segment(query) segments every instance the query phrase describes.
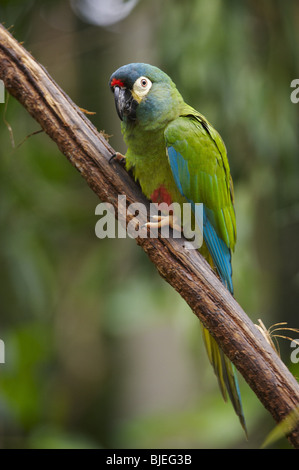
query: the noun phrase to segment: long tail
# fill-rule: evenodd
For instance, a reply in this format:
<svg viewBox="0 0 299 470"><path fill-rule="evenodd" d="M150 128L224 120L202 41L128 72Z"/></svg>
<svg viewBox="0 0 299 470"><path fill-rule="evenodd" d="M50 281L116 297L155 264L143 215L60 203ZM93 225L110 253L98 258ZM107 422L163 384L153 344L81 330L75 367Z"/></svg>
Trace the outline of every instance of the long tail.
<svg viewBox="0 0 299 470"><path fill-rule="evenodd" d="M203 334L204 342L208 356L218 380L218 383L224 400L227 401L227 393L233 406L247 437L248 437L245 419L243 412L241 399L236 371L233 365L220 348L214 338L210 334L208 330L201 324Z"/></svg>
<svg viewBox="0 0 299 470"><path fill-rule="evenodd" d="M227 393L233 405L233 406L247 437L247 430L243 412L240 392L237 377L237 373L234 366L219 347L215 339L210 334L206 328L202 326L204 341L208 356L218 380L221 392L225 401L227 400ZM218 236L213 226L204 212L204 239L210 255L212 259L210 264L215 266L221 280L228 289L233 294L232 272L231 263L231 254L230 250L223 241Z"/></svg>
<svg viewBox="0 0 299 470"><path fill-rule="evenodd" d="M217 377L224 400L228 394L247 436L247 432L236 373L234 367L218 346L215 340L203 326L203 331L204 339L209 358ZM204 242L202 249L207 248L207 252L203 255L209 260L211 265L216 268L219 276L224 285L233 293L231 258L230 248L217 233L213 224L214 217L214 213L204 205L203 210L203 234ZM176 150L175 146L169 145L167 149L170 164L176 185L180 192L187 200L190 203L197 221L197 213L193 198L189 197L198 182L197 177L193 180L189 170L188 161ZM201 227L201 220L198 220L199 227ZM193 190L190 188L193 184Z"/></svg>

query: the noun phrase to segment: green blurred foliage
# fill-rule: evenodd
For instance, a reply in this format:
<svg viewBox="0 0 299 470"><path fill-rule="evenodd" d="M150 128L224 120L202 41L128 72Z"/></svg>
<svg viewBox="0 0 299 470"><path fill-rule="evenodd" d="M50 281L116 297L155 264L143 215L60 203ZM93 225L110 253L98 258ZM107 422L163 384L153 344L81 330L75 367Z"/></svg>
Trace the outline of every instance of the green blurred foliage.
<svg viewBox="0 0 299 470"><path fill-rule="evenodd" d="M30 135L39 130L38 125L13 98L6 96L6 104L1 104L0 207L1 318L0 337L5 343L6 363L0 365L0 447L5 448L167 448L257 448L275 423L241 377L241 389L249 431L249 442L245 439L231 406L223 402L203 348L198 321L184 302L158 275L154 267L133 240L98 240L95 235L95 208L99 201L76 171L44 133ZM97 127L113 135L109 141L120 151L125 151L112 97L107 86L109 75L119 66L134 61L154 63L169 73L187 101L204 114L220 132L227 146L234 181L238 230L238 243L233 259L236 298L254 322L261 318L267 327L277 322L288 321L288 326L298 327L299 252L298 247L299 210L298 107L290 101L290 82L299 76L298 48L299 40L299 4L294 0L249 0L242 2L236 0L140 1L130 14L120 22L105 27L90 24L76 15L67 0L41 1L0 0L1 20L48 71L79 106L98 113L90 118ZM299 375L298 364L291 364L289 341L280 340L281 355L295 376ZM288 447L287 440L281 440L276 447Z"/></svg>

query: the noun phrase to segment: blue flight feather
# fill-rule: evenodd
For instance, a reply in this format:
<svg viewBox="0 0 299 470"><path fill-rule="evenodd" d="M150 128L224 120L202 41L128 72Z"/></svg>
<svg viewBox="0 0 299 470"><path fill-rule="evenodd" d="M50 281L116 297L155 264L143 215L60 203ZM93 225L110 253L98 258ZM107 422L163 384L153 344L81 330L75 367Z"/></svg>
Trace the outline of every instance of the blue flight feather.
<svg viewBox="0 0 299 470"><path fill-rule="evenodd" d="M234 366L229 361L218 346L214 339L210 335L208 331L203 328L207 350L211 349L209 357L219 382L220 388L225 398L225 391L222 386L222 380L224 381L226 388L235 410L239 417L242 426L247 436L246 425L242 407L239 387ZM218 235L213 224L214 219L212 210L203 205L203 237L213 260L213 262L222 281L233 295L232 271L231 262L231 253L229 248L225 243ZM191 194L191 177L188 166L188 163L182 156L172 145L167 148L169 161L176 185L180 192L191 205L196 218L196 203L187 196ZM221 366L219 371L218 357L220 358Z"/></svg>
<svg viewBox="0 0 299 470"><path fill-rule="evenodd" d="M222 239L218 236L209 216L209 210L204 205L203 212L203 237L222 281L233 295L232 271L231 262L231 253L229 248ZM194 213L195 202L189 199L185 194L190 194L190 180L191 176L188 167L188 163L176 149L172 146L167 148L170 165L176 185L180 192L191 204Z"/></svg>

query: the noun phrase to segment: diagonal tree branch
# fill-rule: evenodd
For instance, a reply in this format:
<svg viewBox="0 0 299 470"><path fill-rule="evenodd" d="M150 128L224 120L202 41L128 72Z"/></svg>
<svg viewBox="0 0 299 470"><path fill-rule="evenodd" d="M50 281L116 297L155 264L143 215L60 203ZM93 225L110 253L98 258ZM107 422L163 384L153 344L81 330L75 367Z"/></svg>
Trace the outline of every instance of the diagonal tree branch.
<svg viewBox="0 0 299 470"><path fill-rule="evenodd" d="M299 386L293 376L235 300L225 288L199 253L195 250L186 250L180 239L161 239L140 238L135 239L156 266L159 273L186 301L194 312L216 339L225 353L232 361L261 401L278 423L299 403ZM77 169L91 188L102 201L111 203L117 211L118 195L126 195L127 205L140 201L148 207L149 203L126 171L116 163L109 164L109 159L115 152L108 143L81 111L53 80L48 73L11 35L4 27L0 25L0 77L4 82L7 91L20 102L56 144L60 150ZM299 426L290 432L288 438L295 448L299 448ZM132 217L124 210L121 215L128 223ZM147 218L146 214L142 214L145 223Z"/></svg>

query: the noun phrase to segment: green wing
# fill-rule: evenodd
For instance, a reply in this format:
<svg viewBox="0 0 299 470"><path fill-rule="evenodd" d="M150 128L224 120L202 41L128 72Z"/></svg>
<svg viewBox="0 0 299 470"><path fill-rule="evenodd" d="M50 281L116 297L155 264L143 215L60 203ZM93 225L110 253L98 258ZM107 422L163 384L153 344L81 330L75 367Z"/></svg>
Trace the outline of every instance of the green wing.
<svg viewBox="0 0 299 470"><path fill-rule="evenodd" d="M166 147L173 148L184 158L189 170L179 176L184 194L188 199L196 203L204 203L209 219L218 235L230 249L234 250L236 239L236 223L233 202L233 188L225 146L217 131L207 122L203 116L194 111L194 114L183 115L168 125L165 132Z"/></svg>
<svg viewBox="0 0 299 470"><path fill-rule="evenodd" d="M219 274L222 280L233 294L230 250L234 249L236 240L236 224L233 203L233 190L229 167L224 143L219 135L199 113L182 115L167 126L165 133L165 138L168 156L175 182L182 195L192 203L204 203L204 213L203 236ZM214 369L223 396L225 400L227 391L235 410L246 433L246 427L236 373L232 364L224 354L207 329L203 327L203 336L209 359Z"/></svg>

